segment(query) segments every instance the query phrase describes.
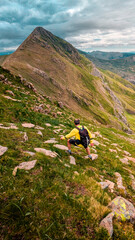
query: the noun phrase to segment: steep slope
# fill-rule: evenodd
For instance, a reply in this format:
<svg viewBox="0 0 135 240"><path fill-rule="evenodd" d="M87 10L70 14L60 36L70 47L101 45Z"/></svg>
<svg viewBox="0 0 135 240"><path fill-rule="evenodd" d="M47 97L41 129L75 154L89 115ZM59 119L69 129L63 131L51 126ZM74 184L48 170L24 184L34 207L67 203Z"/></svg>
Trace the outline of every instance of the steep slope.
<svg viewBox="0 0 135 240"><path fill-rule="evenodd" d="M102 80L105 76L101 77L95 74L95 68L91 62L78 53L78 52L72 45L61 39L55 36L51 33L38 26L22 44L15 53L12 54L4 61L3 66L15 74L21 74L28 81L32 82L39 92L49 95L58 101L62 101L65 106L77 113L79 112L83 115L87 116L87 118L95 120L101 123L129 130L128 123L123 115L125 110L124 105L120 111L120 115L116 113L114 98L111 97ZM135 88L128 82L124 88L130 93L131 91L134 97ZM132 112L133 109L130 95L129 93L128 109ZM121 79L121 86L123 87L123 81ZM113 90L117 92L117 88ZM118 107L116 111L119 111Z"/></svg>
<svg viewBox="0 0 135 240"><path fill-rule="evenodd" d="M61 109L53 99L39 94L38 95L29 83L22 81L20 77L12 75L9 71L0 68L0 170L0 239L15 240L59 239L90 240L104 240L111 239L105 230L100 228L100 223L111 211L108 205L112 200L118 196L122 196L135 206L135 154L134 150L135 146L135 135L130 135L118 130L100 125L96 126L93 122L65 108ZM82 148L72 147L73 154L71 158L65 150L59 149L57 144L62 144L66 146L66 141L60 141L60 135L66 135L74 127L73 121L76 116L80 118L82 124L87 126L92 133L95 141L95 145L91 150L92 155L96 154L97 158L94 162L86 158L86 151ZM113 224L113 240L135 239L134 225L132 223L135 219L129 216L134 213L131 208L130 211L126 212L128 221L125 220L125 212L117 213L121 219L114 219ZM30 163L34 167L28 168ZM22 169L25 163L26 169ZM108 80L109 86L109 76L107 76Z"/></svg>
<svg viewBox="0 0 135 240"><path fill-rule="evenodd" d="M135 84L135 55L132 54L132 56L126 57L125 57L118 59L109 60L101 59L99 56L99 59L97 54L97 58L95 54L91 55L90 53L85 53L87 52L80 51L80 53L81 53L90 60L98 67L107 70L109 70L115 73L120 75L121 77L126 79L132 83Z"/></svg>
<svg viewBox="0 0 135 240"><path fill-rule="evenodd" d="M4 61L7 57L9 55L1 55L0 58L0 65L2 65Z"/></svg>

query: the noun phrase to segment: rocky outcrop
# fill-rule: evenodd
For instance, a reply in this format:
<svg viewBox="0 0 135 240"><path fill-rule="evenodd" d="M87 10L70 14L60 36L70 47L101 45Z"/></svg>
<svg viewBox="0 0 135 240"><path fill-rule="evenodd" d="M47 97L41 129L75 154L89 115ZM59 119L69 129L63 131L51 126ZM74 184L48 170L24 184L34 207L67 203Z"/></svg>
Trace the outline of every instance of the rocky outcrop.
<svg viewBox="0 0 135 240"><path fill-rule="evenodd" d="M23 78L19 73L20 80L22 84L30 89L34 92L37 93L37 91L33 84L27 81L27 79Z"/></svg>
<svg viewBox="0 0 135 240"><path fill-rule="evenodd" d="M130 177L132 181L132 185L131 185L133 190L135 191L135 179L133 175L131 174L130 173Z"/></svg>
<svg viewBox="0 0 135 240"><path fill-rule="evenodd" d="M0 146L0 156L1 156L9 149L7 147Z"/></svg>
<svg viewBox="0 0 135 240"><path fill-rule="evenodd" d="M102 81L104 88L107 90L111 97L114 103L114 106L115 114L128 128L128 129L124 131L126 131L130 134L132 133L131 128L130 130L129 125L125 116L124 115L124 110L123 106L121 102L114 93L109 86L107 82L104 81L104 77L102 73L98 70L94 64L92 64L92 68L93 66L91 74L95 76L100 78Z"/></svg>
<svg viewBox="0 0 135 240"><path fill-rule="evenodd" d="M72 156L70 156L70 164L76 165L75 158Z"/></svg>
<svg viewBox="0 0 135 240"><path fill-rule="evenodd" d="M20 169L29 170L33 168L34 168L35 164L36 164L37 160L32 160L34 161L23 162L16 167L14 168L13 172L13 176L15 176L17 172L17 169Z"/></svg>
<svg viewBox="0 0 135 240"><path fill-rule="evenodd" d="M34 148L35 151L39 153L43 153L44 155L49 156L53 158L53 157L57 157L57 153L55 152L50 151L52 150L48 150L41 148Z"/></svg>
<svg viewBox="0 0 135 240"><path fill-rule="evenodd" d="M123 185L122 179L121 175L117 172L116 171L115 175L117 178L117 187L122 190L124 190L125 194L126 192L125 187Z"/></svg>
<svg viewBox="0 0 135 240"><path fill-rule="evenodd" d="M68 150L68 147L64 145L57 144L53 146L55 147L62 150Z"/></svg>
<svg viewBox="0 0 135 240"><path fill-rule="evenodd" d="M31 123L23 123L22 126L28 128L33 128L35 125Z"/></svg>
<svg viewBox="0 0 135 240"><path fill-rule="evenodd" d="M114 213L111 213L109 214L101 221L100 226L101 227L105 228L108 232L111 237L112 237L113 233L113 221Z"/></svg>
<svg viewBox="0 0 135 240"><path fill-rule="evenodd" d="M5 98L13 101L20 102L22 101L17 99L12 98L9 96L1 95Z"/></svg>
<svg viewBox="0 0 135 240"><path fill-rule="evenodd" d="M100 226L106 229L111 237L112 237L113 233L113 217L115 217L120 221L131 221L129 222L134 223L135 221L135 209L132 203L127 200L124 198L120 196L117 197L111 201L111 202L108 206L112 211L111 213L106 216L108 217L106 217L101 221Z"/></svg>

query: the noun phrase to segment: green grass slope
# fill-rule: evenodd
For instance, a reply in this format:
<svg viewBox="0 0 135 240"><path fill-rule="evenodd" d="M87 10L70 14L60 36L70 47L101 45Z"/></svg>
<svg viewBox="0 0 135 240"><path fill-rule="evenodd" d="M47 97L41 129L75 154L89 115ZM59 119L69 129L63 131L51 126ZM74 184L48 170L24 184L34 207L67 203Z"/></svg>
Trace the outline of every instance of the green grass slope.
<svg viewBox="0 0 135 240"><path fill-rule="evenodd" d="M91 121L70 111L65 106L63 109L59 108L57 102L47 97L40 96L36 94L26 86L22 85L19 77L15 77L6 70L0 68L0 74L4 74L7 79L6 83L0 82L0 145L9 148L0 158L0 207L0 238L9 240L14 239L36 239L75 239L88 239L105 240L110 239L106 231L99 228L100 221L110 212L107 206L110 201L115 197L120 195L131 201L135 207L134 191L131 186L130 172L135 178L135 163L129 160L129 165L123 164L119 159L124 157L124 150L128 151L135 159L135 154L134 150L135 144L135 135L131 136L113 128L107 128L101 125L96 125ZM55 147L54 144L46 144L43 142L51 138L55 138L58 143L66 145L66 141L61 141L59 135L68 133L73 127L73 119L80 116L82 124L87 125L92 134L97 131L101 133L94 139L101 143L90 151L94 154L96 150L99 158L93 162L85 158L86 154L84 149L73 147L73 156L75 157L76 165L70 165L69 156L66 152ZM113 239L127 240L131 239L135 239L135 232L132 224L127 222L120 223L115 219ZM37 160L36 166L30 170L18 170L16 176L13 176L13 170L18 164L33 160ZM110 193L109 189L102 190L99 183L102 179L107 179L115 183L114 193ZM53 151L57 153L57 157L54 158L35 152L34 148L38 147ZM117 180L115 176L115 171L121 174L127 194L125 195L123 191L117 188ZM25 122L32 123L41 127L43 136L38 135L38 130L34 127L30 129L21 126ZM37 112L33 110L33 106L41 106L41 104L50 111L43 113ZM10 127L12 122L19 129L8 129L5 127ZM35 153L34 157L24 152L30 151ZM26 131L28 138L25 142L23 136ZM14 92L14 96L10 95L6 90ZM9 95L12 99L4 98ZM110 148L116 151L109 152ZM45 125L50 122L50 126ZM58 133L55 129L60 129ZM57 116L53 117L55 112Z"/></svg>

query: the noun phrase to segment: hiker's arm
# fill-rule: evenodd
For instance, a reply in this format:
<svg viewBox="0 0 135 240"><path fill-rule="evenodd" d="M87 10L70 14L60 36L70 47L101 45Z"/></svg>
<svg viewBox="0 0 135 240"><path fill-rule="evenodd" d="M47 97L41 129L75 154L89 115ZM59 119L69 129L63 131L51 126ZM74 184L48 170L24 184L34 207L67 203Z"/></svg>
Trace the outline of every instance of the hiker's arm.
<svg viewBox="0 0 135 240"><path fill-rule="evenodd" d="M77 129L73 129L71 132L64 137L64 136L61 138L62 140L71 138L72 137L76 135Z"/></svg>

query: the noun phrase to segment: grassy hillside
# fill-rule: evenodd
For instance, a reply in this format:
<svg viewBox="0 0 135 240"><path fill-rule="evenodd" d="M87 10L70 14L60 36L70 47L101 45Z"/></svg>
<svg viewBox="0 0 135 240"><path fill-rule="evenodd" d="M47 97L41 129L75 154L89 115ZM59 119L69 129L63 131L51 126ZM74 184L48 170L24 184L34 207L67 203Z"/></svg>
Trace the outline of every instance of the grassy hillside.
<svg viewBox="0 0 135 240"><path fill-rule="evenodd" d="M110 96L103 83L101 78L94 76L93 71L93 64L87 59L78 53L78 52L73 46L62 39L59 38L42 28L36 28L17 50L17 51L12 54L4 61L3 66L8 69L14 74L21 74L28 81L32 82L39 92L51 96L58 101L62 101L64 105L74 112L79 113L83 116L87 116L87 118L109 126L117 127L121 129L125 129L129 127L125 125L116 112L114 100ZM132 100L131 98L135 96L134 87L129 83L123 85L123 80L121 79L120 91L123 91L123 86L129 94L128 103L128 113L133 110L132 104ZM111 82L111 77L105 73L106 78ZM112 79L112 80L117 86L117 79ZM117 89L113 87L114 93L117 93ZM125 95L124 103L127 104ZM132 92L132 96L130 98L130 92ZM109 85L111 89L111 84L109 84Z"/></svg>
<svg viewBox="0 0 135 240"><path fill-rule="evenodd" d="M65 107L62 109L58 107L58 103L47 97L39 96L26 86L22 85L19 77L15 77L6 70L0 69L0 73L9 80L5 82L0 81L0 145L9 148L0 158L0 176L1 180L0 185L1 190L0 197L0 233L1 239L54 239L88 239L105 240L110 239L106 231L99 227L100 222L110 211L107 205L114 197L120 195L131 201L135 205L134 192L132 186L132 181L130 177L130 172L135 178L135 163L130 160L127 166L119 160L124 157L124 150L129 152L135 159L135 154L134 150L135 144L135 135L131 136L113 128L107 128L101 125L94 124L93 122L70 111ZM82 124L87 125L92 133L99 131L100 135L95 133L95 139L100 144L91 149L92 153L98 153L98 158L94 161L85 158L86 154L84 149L73 147L72 150L76 165L70 164L69 156L66 152L55 147L55 144L44 143L44 141L53 138L60 144L66 145L66 141L60 140L60 135L66 134L74 127L73 119L80 116ZM132 224L127 222L121 223L115 219L113 239L128 239L135 239L135 232ZM16 176L13 176L13 170L19 163L37 160L36 165L33 169L27 171L18 169ZM102 190L99 182L106 179L115 182L115 185L113 194L109 189ZM57 156L53 158L40 153L35 152L34 148L43 148L57 153ZM114 172L119 172L122 177L124 186L127 193L117 187L117 180ZM42 136L38 134L38 130L34 127L29 129L22 126L24 122L31 123L42 128ZM42 106L45 112L41 113L34 110L34 106ZM36 154L32 156L25 152L30 151ZM109 85L109 75L106 76ZM17 127L17 129L9 128L12 126ZM114 152L109 151L110 147ZM28 138L24 138L25 133ZM121 85L120 81L116 83ZM121 95L122 91L117 93ZM4 97L11 97L9 99Z"/></svg>

